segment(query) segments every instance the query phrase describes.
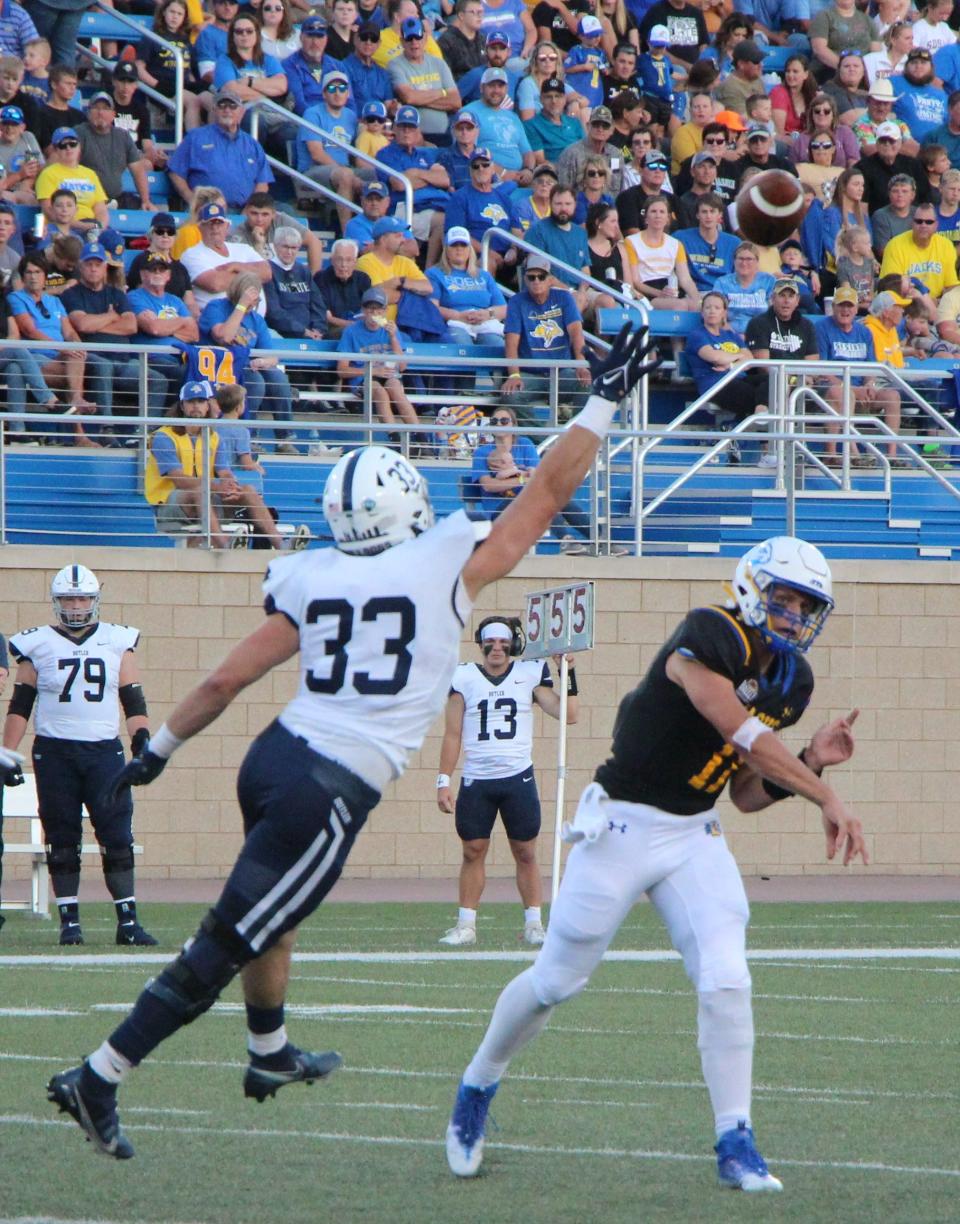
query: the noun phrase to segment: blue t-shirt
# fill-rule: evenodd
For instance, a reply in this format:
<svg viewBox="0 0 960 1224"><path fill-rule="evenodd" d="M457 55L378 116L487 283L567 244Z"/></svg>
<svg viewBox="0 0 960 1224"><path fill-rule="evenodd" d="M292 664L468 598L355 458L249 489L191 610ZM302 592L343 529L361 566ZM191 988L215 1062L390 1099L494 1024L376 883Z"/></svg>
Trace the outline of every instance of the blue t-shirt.
<svg viewBox="0 0 960 1224"><path fill-rule="evenodd" d="M439 151L434 148L417 147L408 150L392 143L382 149L378 155L378 161L403 174L410 169L429 169L438 161ZM428 185L414 190L414 206L416 211L427 209L444 209L450 197L448 192L441 188ZM391 210L404 199L402 191L391 191Z"/></svg>
<svg viewBox="0 0 960 1224"><path fill-rule="evenodd" d="M947 95L943 89L938 89L928 85L920 86L913 85L902 75L896 77L896 92L900 95L892 108L896 117L906 123L914 139L921 142L929 131L947 122Z"/></svg>
<svg viewBox="0 0 960 1224"><path fill-rule="evenodd" d="M232 348L261 349L268 349L272 347L272 337L264 319L257 311L251 310L244 315L231 346ZM212 299L203 310L198 323L201 341L206 342L217 343L212 334L213 327L225 322L236 309L227 297Z"/></svg>
<svg viewBox="0 0 960 1224"><path fill-rule="evenodd" d="M266 160L266 154L261 145L245 132L239 130L234 137L229 136L216 124L201 126L188 132L170 156L166 169L185 179L191 188L201 184L216 183L223 193L229 207L242 207L253 192L256 183L272 183L275 177Z"/></svg>
<svg viewBox="0 0 960 1224"><path fill-rule="evenodd" d="M62 322L68 315L58 296L43 294L39 303L24 290L12 292L8 298L8 307L11 315L28 314L39 331L45 336L53 340L63 340ZM47 360L61 357L59 350L33 350L33 356Z"/></svg>
<svg viewBox="0 0 960 1224"><path fill-rule="evenodd" d="M722 293L728 298L728 315L729 325L738 332L744 331L750 319L767 310L775 281L775 277L765 272L758 272L752 282L746 287L742 287L733 273L719 277L712 288Z"/></svg>
<svg viewBox="0 0 960 1224"><path fill-rule="evenodd" d="M673 101L672 64L666 55L658 59L647 51L638 57L637 68L637 75L640 81L642 93L669 102Z"/></svg>
<svg viewBox="0 0 960 1224"><path fill-rule="evenodd" d="M579 270L585 267L589 268L591 263L591 254L585 230L581 226L572 224L565 230L548 218L531 226L526 235L526 241L545 253L561 260L568 265ZM575 285L579 284L578 279L556 268L554 275L568 284Z"/></svg>
<svg viewBox="0 0 960 1224"><path fill-rule="evenodd" d="M574 225L584 225L586 221L590 204L582 190L577 194L575 210L573 220ZM613 196L607 193L602 193L598 202L612 208L615 204L615 200Z"/></svg>
<svg viewBox="0 0 960 1224"><path fill-rule="evenodd" d="M248 427L235 418L217 421L216 430L219 439L215 457L215 465L218 470L229 469L243 475L244 483L248 483L262 493L263 480L260 474L252 470L238 468L239 456L252 453L251 435Z"/></svg>
<svg viewBox="0 0 960 1224"><path fill-rule="evenodd" d="M489 272L480 268L472 277L466 270L445 272L438 265L427 269L427 276L435 288L439 304L445 308L459 310L482 309L502 306L506 303L503 293Z"/></svg>
<svg viewBox="0 0 960 1224"><path fill-rule="evenodd" d="M520 14L527 12L524 0L504 0L503 4L495 8L483 3L484 14L481 24L481 30L486 37L495 32L502 33L510 40L510 52L512 56L518 56L523 47L525 33Z"/></svg>
<svg viewBox="0 0 960 1224"><path fill-rule="evenodd" d="M460 78L457 83L462 102L466 105L468 103L478 101L480 97L480 84L482 76L488 65L484 62L476 67L471 69ZM515 98L522 76L521 72L508 68L504 68L507 78L507 97Z"/></svg>
<svg viewBox="0 0 960 1224"><path fill-rule="evenodd" d="M697 387L698 395L702 395L725 375L726 370L717 370L699 355L699 350L706 346L716 350L734 353L746 347L743 335L729 327L721 329L718 335L714 335L703 326L699 326L688 335L684 349L691 374Z"/></svg>
<svg viewBox="0 0 960 1224"><path fill-rule="evenodd" d="M688 267L698 289L705 290L714 288L719 277L733 273L735 252L740 243L739 239L725 232L719 232L716 243L711 244L704 240L698 227L675 231L673 235L683 246L688 258Z"/></svg>
<svg viewBox="0 0 960 1224"><path fill-rule="evenodd" d="M604 101L604 85L602 73L608 71L609 63L602 47L590 48L580 45L573 48L563 61L566 70L586 64L590 66L591 71L575 73L571 79L577 92L586 99L591 107L602 105Z"/></svg>
<svg viewBox="0 0 960 1224"><path fill-rule="evenodd" d="M773 32L779 32L787 23L791 23L811 20L812 13L809 0L739 0L736 12L751 16L758 22ZM820 8L829 7L831 0L827 0L827 4L820 4Z"/></svg>
<svg viewBox="0 0 960 1224"><path fill-rule="evenodd" d="M960 87L960 44L955 43L941 47L934 53L933 64L936 77L942 80L944 91L948 94Z"/></svg>
<svg viewBox="0 0 960 1224"><path fill-rule="evenodd" d="M194 57L198 71L201 64L211 64L215 66L217 61L227 53L228 41L228 32L213 25L208 25L200 32L194 45Z"/></svg>
<svg viewBox="0 0 960 1224"><path fill-rule="evenodd" d="M145 311L151 311L161 319L190 317L190 312L181 300L168 292L159 296L150 294L143 286L128 292L127 297L131 309L136 316ZM154 336L144 332L138 332L137 343L152 345L169 344L169 337Z"/></svg>
<svg viewBox="0 0 960 1224"><path fill-rule="evenodd" d="M340 70L346 73L350 81L353 106L359 113L366 102L374 101L390 102L394 97L392 83L388 73L376 64L364 66L355 55L351 55L340 63Z"/></svg>
<svg viewBox="0 0 960 1224"><path fill-rule="evenodd" d="M397 362L401 359L392 351L390 335L385 328L381 327L370 330L361 318L344 328L337 346L337 351L343 353L380 353L388 355L389 359ZM396 334L401 347L405 350L412 349L412 343L407 335L398 329ZM354 388L362 383L363 375L349 379L349 385Z"/></svg>
<svg viewBox="0 0 960 1224"><path fill-rule="evenodd" d="M815 322L815 328L820 358L827 361L848 362L873 360L875 351L872 334L861 320L854 319L850 333L844 332L830 315ZM863 381L863 377L855 377L851 379L852 385L860 385Z"/></svg>
<svg viewBox="0 0 960 1224"><path fill-rule="evenodd" d="M515 223L511 199L513 190L512 185L503 185L490 192L482 192L468 185L451 195L446 209L445 230L458 226L466 227L474 239L480 241L488 228L494 226L509 230Z"/></svg>
<svg viewBox="0 0 960 1224"><path fill-rule="evenodd" d="M264 53L262 61L259 65L251 62L238 67L225 52L215 62L213 85L216 90L231 81L251 77L267 77L283 74L283 70L280 60L271 54Z"/></svg>
<svg viewBox="0 0 960 1224"><path fill-rule="evenodd" d="M308 107L303 116L304 120L329 133L350 145L354 142L357 133L358 119L354 111L345 106L335 118L330 112L324 103ZM326 153L335 163L345 166L349 164L350 152L331 141L324 141L314 133L302 127L297 128L296 147L297 169L303 173L315 165L306 143L320 140Z"/></svg>
<svg viewBox="0 0 960 1224"><path fill-rule="evenodd" d="M522 121L514 111L494 109L481 102L471 102L466 108L475 118L479 126L477 144L490 150L494 162L506 170L515 171L522 169L524 155L532 151Z"/></svg>
<svg viewBox="0 0 960 1224"><path fill-rule="evenodd" d="M567 329L570 324L583 321L572 293L562 289L552 288L543 304L539 306L525 289L517 293L508 302L504 334L517 334L519 338L518 354L520 358L539 356L553 359L573 358Z"/></svg>
<svg viewBox="0 0 960 1224"><path fill-rule="evenodd" d="M511 454L518 468L532 470L538 466L540 457L533 443L525 436L515 436L511 441ZM492 517L502 512L522 489L518 487L498 494L484 492L480 499L480 505L483 512ZM479 483L481 477L495 475L488 466L487 458L495 449L494 443L484 443L475 449L470 476L475 483Z"/></svg>
<svg viewBox="0 0 960 1224"><path fill-rule="evenodd" d="M373 243L372 235L373 221L362 214L353 214L344 231L344 237L357 242L359 253L363 253L366 247Z"/></svg>

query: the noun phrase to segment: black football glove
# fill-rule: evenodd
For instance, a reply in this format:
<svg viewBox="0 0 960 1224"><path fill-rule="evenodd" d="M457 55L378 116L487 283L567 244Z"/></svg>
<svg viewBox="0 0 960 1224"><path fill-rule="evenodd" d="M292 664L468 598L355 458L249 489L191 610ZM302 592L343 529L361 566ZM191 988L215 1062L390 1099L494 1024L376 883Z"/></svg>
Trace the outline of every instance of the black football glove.
<svg viewBox="0 0 960 1224"><path fill-rule="evenodd" d="M608 353L598 355L588 351L588 360L592 377L593 393L611 402L618 403L628 395L641 379L659 367L662 359L657 358L645 364L644 360L655 347L654 342L647 342L647 326L635 329L631 323L625 323Z"/></svg>
<svg viewBox="0 0 960 1224"><path fill-rule="evenodd" d="M142 754L134 757L111 779L104 792L104 801L109 804L115 804L123 791L132 786L141 786L149 784L161 774L167 763L167 759L158 756L145 748Z"/></svg>
<svg viewBox="0 0 960 1224"><path fill-rule="evenodd" d="M2 778L2 785L9 787L16 787L24 784L25 780L21 765L17 764L6 771Z"/></svg>
<svg viewBox="0 0 960 1224"><path fill-rule="evenodd" d="M136 757L142 755L143 751L146 747L150 738L150 731L146 728L141 728L134 733L131 739L131 756Z"/></svg>

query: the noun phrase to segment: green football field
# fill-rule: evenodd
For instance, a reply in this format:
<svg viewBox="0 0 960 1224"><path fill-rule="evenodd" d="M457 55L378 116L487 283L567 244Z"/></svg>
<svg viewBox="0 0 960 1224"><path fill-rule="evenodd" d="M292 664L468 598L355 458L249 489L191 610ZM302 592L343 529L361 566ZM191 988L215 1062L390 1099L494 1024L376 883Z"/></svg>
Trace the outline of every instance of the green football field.
<svg viewBox="0 0 960 1224"><path fill-rule="evenodd" d="M290 1086L261 1106L242 1097L246 1023L236 984L213 1011L172 1039L123 1087L122 1119L138 1155L124 1164L98 1157L77 1128L45 1101L45 1080L90 1051L120 1019L145 981L195 928L202 906L144 905L141 918L162 942L159 957L113 947L113 916L105 905L84 908L85 948L59 950L54 925L12 914L0 936L0 1220L335 1222L446 1224L770 1220L923 1224L960 1218L960 904L755 904L750 938L757 1033L754 1122L762 1152L786 1186L783 1195L748 1196L716 1188L712 1123L695 1045L696 1002L649 906L636 909L584 995L556 1011L546 1032L516 1060L493 1106L483 1176L460 1183L447 1172L442 1139L459 1075L479 1040L500 987L529 961L518 941L520 907L493 904L481 910L479 950L443 950L435 942L452 917L449 905L329 904L303 929L290 994L287 1029L302 1046L342 1051L346 1066L326 1084Z"/></svg>

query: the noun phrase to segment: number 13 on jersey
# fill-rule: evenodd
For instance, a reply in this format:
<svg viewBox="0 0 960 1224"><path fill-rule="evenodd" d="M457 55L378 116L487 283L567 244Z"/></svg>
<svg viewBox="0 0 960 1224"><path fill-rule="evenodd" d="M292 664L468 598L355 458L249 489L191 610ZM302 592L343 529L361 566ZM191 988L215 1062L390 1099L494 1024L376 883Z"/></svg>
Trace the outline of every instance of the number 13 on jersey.
<svg viewBox="0 0 960 1224"><path fill-rule="evenodd" d="M572 585L526 594L525 630L527 641L523 657L528 660L592 649L594 637L594 583L584 581Z"/></svg>

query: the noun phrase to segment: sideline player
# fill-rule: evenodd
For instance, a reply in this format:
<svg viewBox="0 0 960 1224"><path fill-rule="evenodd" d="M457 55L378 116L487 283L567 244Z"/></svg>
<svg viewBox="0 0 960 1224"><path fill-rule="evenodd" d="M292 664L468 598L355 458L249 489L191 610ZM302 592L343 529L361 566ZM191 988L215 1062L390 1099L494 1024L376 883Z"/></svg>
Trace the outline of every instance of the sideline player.
<svg viewBox="0 0 960 1224"><path fill-rule="evenodd" d="M317 907L339 876L356 837L388 782L401 776L442 708L457 661L462 628L481 589L510 572L580 485L610 425L618 403L649 370L645 336L626 325L606 357L592 361L594 394L551 449L522 493L494 523L474 521L461 509L435 525L425 482L414 466L383 446L360 448L340 458L327 479L322 501L337 547L303 552L272 562L264 582L266 620L181 702L140 755L117 775L113 789L149 783L159 775L175 749L215 720L243 689L299 652L299 690L280 716L254 741L240 769L237 789L247 837L220 897L180 955L145 987L129 1016L85 1062L50 1079L47 1096L74 1118L100 1151L122 1160L133 1156L133 1147L120 1130L115 1093L125 1076L165 1039L210 1008L225 986L242 970L251 1060L244 1077L244 1093L261 1101L286 1084L323 1078L342 1062L337 1053L309 1054L286 1041L284 1003L296 927Z"/></svg>
<svg viewBox="0 0 960 1224"><path fill-rule="evenodd" d="M133 804L129 792L109 801L102 792L123 761L117 700L122 705L133 756L140 754L149 740L148 717L134 653L140 634L136 628L99 621L101 587L94 573L83 565L65 566L52 580L50 590L56 624L27 629L10 638L9 647L18 665L3 732L3 747L16 750L24 737L36 702L35 731L32 754L48 869L60 916L59 945L83 945L78 899L81 866L82 816L85 804L101 851L104 880L116 907L116 944L150 946L158 942L138 923L134 891Z"/></svg>
<svg viewBox="0 0 960 1224"><path fill-rule="evenodd" d="M517 885L524 907L524 941L536 947L545 939L541 916L542 882L537 856L537 841L541 825L540 802L532 764L533 703L551 717L559 719L561 702L546 662L518 659L525 643L518 619L491 615L482 621L474 637L484 656L483 662L462 663L455 672L447 705L437 784L437 802L441 812L456 813L456 829L462 843L463 856L459 880L459 910L457 923L439 941L454 946L476 943L477 908L485 886L485 863L492 829L499 811L515 861ZM579 706L575 673L572 666L568 670L568 723L577 723ZM449 779L464 746L461 786L454 806Z"/></svg>
<svg viewBox="0 0 960 1224"><path fill-rule="evenodd" d="M533 966L512 981L500 995L484 1039L463 1075L447 1134L447 1162L458 1177L474 1177L481 1166L486 1112L511 1059L544 1028L554 1006L581 992L632 906L646 893L663 920L698 995L698 1047L715 1117L720 1184L748 1191L782 1190L755 1147L750 1116L754 1035L745 936L749 910L737 865L725 842L713 805L729 780L735 808L752 813L797 793L820 806L829 860L842 851L845 866L859 855L868 862L861 824L820 776L824 768L850 758L857 710L820 728L795 758L775 732L800 720L813 692L813 674L804 656L833 608L831 570L818 548L793 537L774 537L750 549L736 566L733 605L692 610L663 646L639 686L622 700L615 723L612 754L583 793L567 841L574 841L544 944Z"/></svg>

